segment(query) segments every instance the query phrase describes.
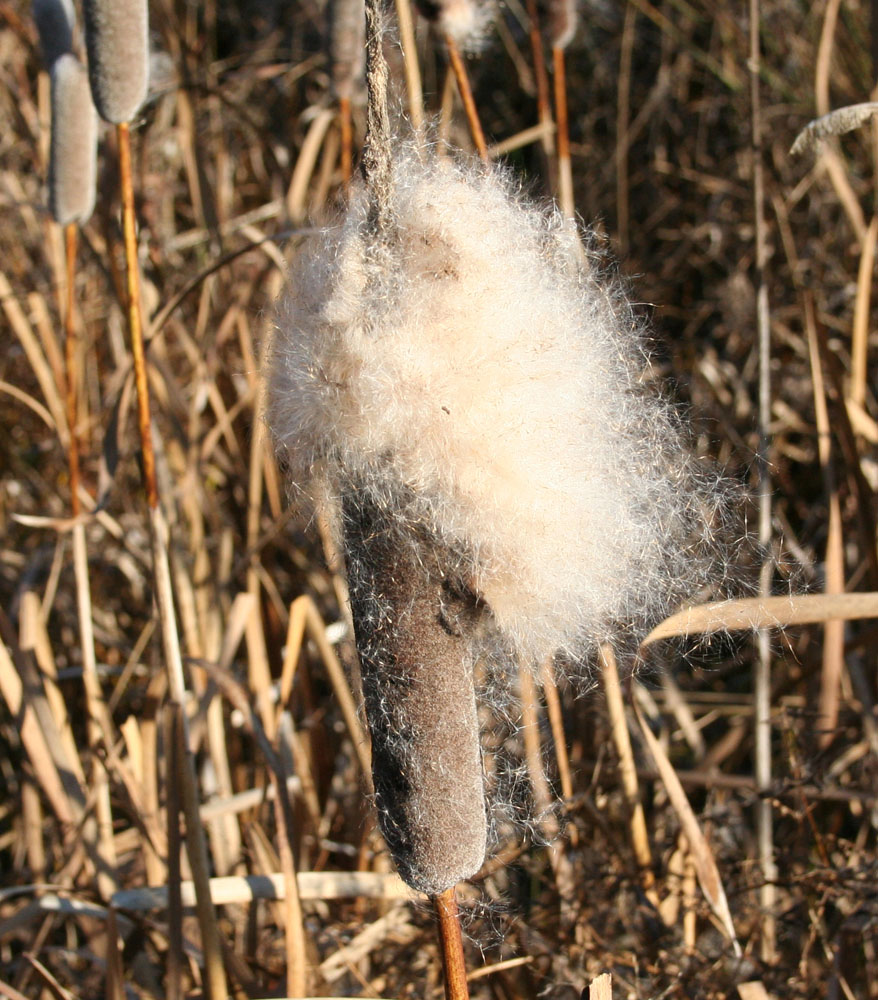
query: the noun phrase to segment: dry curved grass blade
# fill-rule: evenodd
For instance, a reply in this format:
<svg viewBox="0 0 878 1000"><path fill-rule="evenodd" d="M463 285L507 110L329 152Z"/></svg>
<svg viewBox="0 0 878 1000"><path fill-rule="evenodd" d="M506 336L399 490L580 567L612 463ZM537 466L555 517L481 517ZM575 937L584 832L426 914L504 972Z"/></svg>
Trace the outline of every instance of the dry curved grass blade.
<svg viewBox="0 0 878 1000"><path fill-rule="evenodd" d="M712 851L703 833L678 777L663 748L650 729L635 700L631 700L644 740L652 755L671 802L689 842L699 882L704 895L731 942L736 956L741 957L741 949L736 936L731 914L719 871Z"/></svg>
<svg viewBox="0 0 878 1000"><path fill-rule="evenodd" d="M850 620L878 617L878 592L839 594L790 595L764 598L752 598L704 604L683 610L667 618L652 630L641 643L641 649L663 639L701 634L824 623L833 619Z"/></svg>
<svg viewBox="0 0 878 1000"><path fill-rule="evenodd" d="M791 155L800 155L814 150L820 142L832 137L845 134L863 125L878 114L878 102L865 102L841 107L813 120L799 132L790 149Z"/></svg>

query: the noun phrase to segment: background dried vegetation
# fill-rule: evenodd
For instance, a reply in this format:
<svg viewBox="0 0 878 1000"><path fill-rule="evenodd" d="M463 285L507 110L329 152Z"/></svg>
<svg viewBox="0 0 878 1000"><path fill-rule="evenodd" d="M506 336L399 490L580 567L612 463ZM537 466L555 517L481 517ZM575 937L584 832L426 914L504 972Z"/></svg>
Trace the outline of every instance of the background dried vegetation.
<svg viewBox="0 0 878 1000"><path fill-rule="evenodd" d="M266 758L253 734L253 717L268 728L292 790L294 859L299 873L375 872L352 889L333 876L300 878L301 910L272 901L228 903L217 912L230 988L237 997L280 995L298 920L314 995L441 996L440 968L429 910L399 899L362 790L362 752L324 623L339 637L339 587L303 519L289 512L258 410L258 355L299 229L329 219L339 196L339 142L325 46L325 12L319 2L204 4L152 2L153 89L133 134L152 392L184 650L196 697L190 709L214 876L280 872ZM113 730L89 744L71 559L60 315L64 273L61 235L45 210L49 90L27 4L0 2L0 633L0 995L39 997L201 996L202 937L190 909L116 910L109 925L109 893L174 881L178 771L157 633L122 304L124 289L112 132L104 130L97 211L83 231L78 278L83 466L88 535L97 657ZM878 996L878 719L874 625L863 619L840 632L817 624L772 633L772 807L777 856L776 926L762 914L755 820L753 638L746 632L707 644L684 640L651 652L637 699L683 782L720 870L744 959L739 960L696 885L680 822L646 747L634 742L654 877L640 871L602 686L580 699L560 688L570 787L539 694L525 689L524 729L515 734L539 811L549 801L540 766L566 798L562 810L507 838L463 902L469 915L471 990L476 997L574 996L599 972L612 971L616 997L727 997L748 979L788 998ZM655 368L690 411L700 451L755 488L758 441L755 258L748 25L743 4L593 0L586 5L567 59L576 208L616 255L655 331ZM819 111L868 99L877 75L869 3L762 2L762 87L773 393L770 447L776 591L822 591L842 574L846 590L878 591L874 521L878 403L871 389L875 358L851 357L854 325L871 332L878 137L869 124L821 154L791 159L793 137ZM525 14L518 0L508 0L489 47L467 62L489 144L517 134L537 121ZM445 76L444 55L418 23L427 108L437 115ZM113 864L102 869L91 815L103 779L109 783ZM550 187L538 142L508 154L509 164L538 195ZM817 694L833 663L841 667L839 717L825 736L818 725ZM450 138L466 148L469 136L457 109ZM268 707L267 684L284 676L279 704ZM841 514L830 533L830 497Z"/></svg>

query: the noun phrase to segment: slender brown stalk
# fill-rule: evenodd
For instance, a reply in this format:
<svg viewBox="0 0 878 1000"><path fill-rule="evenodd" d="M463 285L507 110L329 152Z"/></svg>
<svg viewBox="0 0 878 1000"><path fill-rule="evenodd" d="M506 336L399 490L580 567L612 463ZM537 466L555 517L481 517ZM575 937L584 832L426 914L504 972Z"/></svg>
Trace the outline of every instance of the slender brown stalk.
<svg viewBox="0 0 878 1000"><path fill-rule="evenodd" d="M537 92L537 106L539 122L545 126L550 126L552 122L552 116L548 76L546 69L544 50L540 26L539 14L536 0L527 0L527 12L529 20L529 31ZM550 127L546 127L541 139L542 148L548 157L554 153L554 144Z"/></svg>
<svg viewBox="0 0 878 1000"><path fill-rule="evenodd" d="M463 946L455 888L453 886L433 898L433 906L437 916L445 981L445 992L446 1000L468 1000L469 994L465 965Z"/></svg>
<svg viewBox="0 0 878 1000"><path fill-rule="evenodd" d="M483 162L488 163L487 146L466 69L458 45L450 35L446 33L445 40L450 63L452 68L467 118L472 139L478 153Z"/></svg>
<svg viewBox="0 0 878 1000"><path fill-rule="evenodd" d="M770 354L771 350L768 294L765 272L768 254L764 200L764 182L762 166L762 134L760 83L760 0L750 0L749 11L751 110L753 167L753 185L756 243L757 324L759 354L759 540L765 554L760 576L760 595L764 598L770 596L773 568L770 552L772 533L771 475L768 455L771 412ZM757 633L758 654L754 677L755 775L758 790L763 793L757 807L757 837L760 863L764 880L760 895L762 911L761 938L761 956L766 963L774 960L776 931L774 915L776 870L774 855L772 803L767 793L772 779L771 740L771 661L769 633L763 629Z"/></svg>
<svg viewBox="0 0 878 1000"><path fill-rule="evenodd" d="M350 182L352 175L352 169L353 155L352 150L353 138L351 104L350 99L342 96L339 100L339 115L341 138L341 164L342 180L346 185Z"/></svg>
<svg viewBox="0 0 878 1000"><path fill-rule="evenodd" d="M557 133L556 145L558 160L558 196L561 209L565 216L573 219L574 209L571 157L570 153L568 109L566 87L566 69L564 49L555 45L552 50L554 73L554 92Z"/></svg>
<svg viewBox="0 0 878 1000"><path fill-rule="evenodd" d="M184 809L187 816L186 838L190 861L198 890L198 917L204 944L207 969L206 995L212 1000L220 1000L227 996L225 972L222 962L215 914L210 903L208 883L209 869L204 831L198 819L197 779L189 745L187 719L182 710L186 695L168 554L169 531L160 503L152 435L148 382L142 325L130 143L129 122L117 124L124 241L127 275L127 308L136 386L144 484L149 508L150 530L156 598L172 702L181 707L182 741L182 793Z"/></svg>

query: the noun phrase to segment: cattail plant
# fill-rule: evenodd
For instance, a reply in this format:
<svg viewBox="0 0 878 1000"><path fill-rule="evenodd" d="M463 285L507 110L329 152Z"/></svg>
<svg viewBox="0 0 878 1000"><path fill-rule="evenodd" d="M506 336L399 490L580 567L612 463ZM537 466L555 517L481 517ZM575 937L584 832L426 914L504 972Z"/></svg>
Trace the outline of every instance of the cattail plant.
<svg viewBox="0 0 878 1000"><path fill-rule="evenodd" d="M455 79L467 119L472 139L477 152L483 161L487 162L487 146L462 54L477 51L483 45L487 31L494 13L494 5L486 0L417 0L417 5L423 16L433 23L444 40L452 73Z"/></svg>
<svg viewBox="0 0 878 1000"><path fill-rule="evenodd" d="M698 545L709 538L710 486L700 484L668 405L642 388L637 328L624 295L603 280L594 260L582 264L577 233L556 211L527 204L500 170L446 162L424 147L408 147L390 135L382 89L385 69L377 39L377 11L369 0L373 29L368 42L369 128L364 159L366 184L355 193L339 225L328 230L299 263L269 361L269 419L296 488L330 505L347 565L373 755L373 771L381 826L402 876L413 886L441 899L479 868L487 841L472 661L487 647L534 667L553 653L575 664L598 646L660 617L698 574Z"/></svg>
<svg viewBox="0 0 878 1000"><path fill-rule="evenodd" d="M90 83L95 105L103 120L115 125L118 144L123 228L127 278L127 311L134 366L143 475L150 520L150 534L156 597L172 704L184 708L186 700L186 687L183 673L168 554L169 530L162 508L157 479L140 298L140 283L131 159L130 124L147 96L149 75L148 12L146 0L86 0L84 7ZM190 821L186 825L188 851L197 888L197 910L204 945L206 993L212 1000L228 995L215 915L210 901L208 860L202 826ZM198 816L197 782L188 742L186 718L183 712L183 783L184 807L189 818Z"/></svg>
<svg viewBox="0 0 878 1000"><path fill-rule="evenodd" d="M569 218L573 218L574 206L569 133L569 123L566 86L566 68L565 51L574 37L578 22L577 0L548 0L548 28L550 47L552 52L555 113L557 132L558 184L558 200L564 214Z"/></svg>
<svg viewBox="0 0 878 1000"><path fill-rule="evenodd" d="M364 66L365 25L363 0L333 0L329 8L330 28L330 61L333 90L339 103L339 115L341 135L341 165L343 182L349 182L352 175L352 103L356 90L361 84Z"/></svg>
<svg viewBox="0 0 878 1000"><path fill-rule="evenodd" d="M49 181L49 207L55 221L63 227L86 222L91 215L95 204L97 128L97 118L91 96L86 70L73 54L66 52L58 56L51 65L51 127Z"/></svg>

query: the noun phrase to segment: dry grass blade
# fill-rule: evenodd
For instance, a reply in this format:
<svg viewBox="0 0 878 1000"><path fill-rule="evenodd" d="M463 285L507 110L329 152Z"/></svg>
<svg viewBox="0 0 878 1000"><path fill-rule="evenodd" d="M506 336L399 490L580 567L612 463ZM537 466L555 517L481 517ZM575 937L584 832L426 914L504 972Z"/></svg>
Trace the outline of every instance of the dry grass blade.
<svg viewBox="0 0 878 1000"><path fill-rule="evenodd" d="M590 983L588 990L588 996L589 1000L612 1000L612 976L608 973L603 973Z"/></svg>
<svg viewBox="0 0 878 1000"><path fill-rule="evenodd" d="M298 893L301 900L329 900L351 898L362 898L384 900L413 900L415 895L396 874L372 872L305 872L297 872ZM261 899L282 900L286 898L286 882L283 872L263 875L213 877L209 882L211 902L216 906L243 903ZM167 908L169 891L167 886L152 887L117 891L112 898L112 905L121 910L132 911L160 910ZM194 882L185 881L180 884L181 902L182 907L193 907L196 900Z"/></svg>
<svg viewBox="0 0 878 1000"><path fill-rule="evenodd" d="M825 623L834 619L851 620L878 617L878 592L840 594L803 594L762 598L750 598L705 604L686 609L671 616L654 628L642 642L641 649L664 639L730 631L783 628L801 625Z"/></svg>
<svg viewBox="0 0 878 1000"><path fill-rule="evenodd" d="M736 955L741 955L727 899L720 874L712 851L704 836L700 826L676 773L663 748L652 732L635 701L634 708L644 740L652 755L669 797L689 842L699 881L705 896L731 942Z"/></svg>
<svg viewBox="0 0 878 1000"><path fill-rule="evenodd" d="M878 112L878 102L870 101L838 108L812 121L799 132L790 149L791 155L802 155L815 150L819 143L829 138L840 136L858 128L874 118Z"/></svg>

